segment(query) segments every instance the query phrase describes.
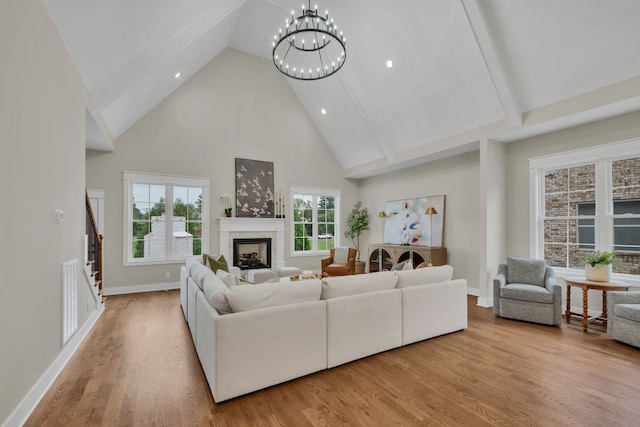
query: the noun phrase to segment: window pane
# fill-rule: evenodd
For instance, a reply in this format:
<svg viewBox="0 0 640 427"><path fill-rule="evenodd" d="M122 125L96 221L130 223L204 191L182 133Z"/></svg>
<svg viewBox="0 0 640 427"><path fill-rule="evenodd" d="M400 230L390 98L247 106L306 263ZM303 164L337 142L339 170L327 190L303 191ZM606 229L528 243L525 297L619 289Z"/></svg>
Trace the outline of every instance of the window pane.
<svg viewBox="0 0 640 427"><path fill-rule="evenodd" d="M614 205L614 215L638 214L640 214L640 200L630 200L626 201L615 201L613 207Z"/></svg>

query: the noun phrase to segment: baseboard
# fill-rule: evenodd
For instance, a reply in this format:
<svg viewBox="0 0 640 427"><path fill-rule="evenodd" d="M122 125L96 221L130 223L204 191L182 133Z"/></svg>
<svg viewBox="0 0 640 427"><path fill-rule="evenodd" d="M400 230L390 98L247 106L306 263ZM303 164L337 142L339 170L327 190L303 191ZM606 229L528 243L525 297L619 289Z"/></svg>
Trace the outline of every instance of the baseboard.
<svg viewBox="0 0 640 427"><path fill-rule="evenodd" d="M104 311L104 304L98 304L98 308L91 315L84 324L70 339L59 355L34 385L20 403L2 425L4 427L23 425L36 407L40 401L67 364L75 352L80 346L99 318Z"/></svg>
<svg viewBox="0 0 640 427"><path fill-rule="evenodd" d="M137 293L146 292L161 291L168 290L179 289L179 282L165 282L161 283L150 284L140 285L125 286L115 287L104 287L103 292L104 296L123 294Z"/></svg>
<svg viewBox="0 0 640 427"><path fill-rule="evenodd" d="M484 307L486 308L493 307L493 298L484 298L478 297L477 304L477 306Z"/></svg>
<svg viewBox="0 0 640 427"><path fill-rule="evenodd" d="M467 287L467 294L470 295L474 296L478 296L480 295L480 291L479 288L473 288Z"/></svg>

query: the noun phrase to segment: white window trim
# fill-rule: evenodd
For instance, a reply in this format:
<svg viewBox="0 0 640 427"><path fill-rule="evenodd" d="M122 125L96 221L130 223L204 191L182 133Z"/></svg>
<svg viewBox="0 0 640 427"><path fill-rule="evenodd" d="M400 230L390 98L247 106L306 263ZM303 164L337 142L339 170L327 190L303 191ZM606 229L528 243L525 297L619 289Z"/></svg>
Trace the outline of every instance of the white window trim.
<svg viewBox="0 0 640 427"><path fill-rule="evenodd" d="M628 140L539 157L529 159L530 239L530 257L544 259L543 241L544 229L543 219L544 209L543 196L541 191L544 186L544 170L571 167L595 162L596 168L596 198L601 203L596 203L596 231L595 240L596 248L613 248L612 234L607 232L613 227L613 208L611 190L611 177L610 162L617 160L640 156L640 138ZM557 276L561 278L568 277L584 276L584 270L574 268L554 267ZM629 283L634 286L640 286L640 276L627 274L613 273L612 279Z"/></svg>
<svg viewBox="0 0 640 427"><path fill-rule="evenodd" d="M294 194L300 194L318 196L329 196L334 197L335 220L334 235L334 244L337 248L340 244L341 200L342 190L336 189L312 187L292 186L290 189L290 195L289 214L291 219L290 238L290 257L316 256L329 254L329 250L295 251L295 244L294 240L295 236L295 225L293 220L294 216L293 208L294 204ZM314 240L317 240L317 228L314 232ZM317 227L317 217L314 223ZM314 208L314 216L316 212Z"/></svg>
<svg viewBox="0 0 640 427"><path fill-rule="evenodd" d="M203 187L202 226L202 253L209 253L209 204L210 182L208 178L180 176L123 171L123 262L123 266L176 264L185 262L185 257L175 258L165 258L161 260L152 260L138 259L130 257L130 253L129 246L130 242L129 238L132 234L132 218L130 217L132 210L131 202L132 198L132 183L139 183L178 186Z"/></svg>

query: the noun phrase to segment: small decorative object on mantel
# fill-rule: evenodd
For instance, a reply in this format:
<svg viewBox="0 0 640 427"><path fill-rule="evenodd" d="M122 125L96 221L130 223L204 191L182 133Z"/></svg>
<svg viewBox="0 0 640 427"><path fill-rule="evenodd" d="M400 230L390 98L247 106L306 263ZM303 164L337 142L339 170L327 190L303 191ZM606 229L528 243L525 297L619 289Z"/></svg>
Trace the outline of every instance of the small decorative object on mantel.
<svg viewBox="0 0 640 427"><path fill-rule="evenodd" d="M226 218L227 217L231 217L232 215L232 203L231 196L229 193L225 193L220 195L220 199L226 199L226 207L224 210Z"/></svg>
<svg viewBox="0 0 640 427"><path fill-rule="evenodd" d="M276 214L275 217L278 218L285 218L284 196L283 195L282 191L281 189L276 191L275 204L275 210Z"/></svg>
<svg viewBox="0 0 640 427"><path fill-rule="evenodd" d="M612 265L617 262L614 252L604 251L596 251L585 256L584 258L586 262L585 269L585 276L587 280L603 282L610 282L612 271Z"/></svg>

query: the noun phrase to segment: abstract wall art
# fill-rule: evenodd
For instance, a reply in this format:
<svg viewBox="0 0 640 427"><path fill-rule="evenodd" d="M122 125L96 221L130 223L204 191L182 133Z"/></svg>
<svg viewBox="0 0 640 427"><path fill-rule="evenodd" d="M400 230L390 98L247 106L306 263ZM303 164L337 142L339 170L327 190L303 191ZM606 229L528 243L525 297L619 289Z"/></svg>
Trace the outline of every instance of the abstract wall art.
<svg viewBox="0 0 640 427"><path fill-rule="evenodd" d="M444 240L445 195L439 195L419 198L390 201L386 202L385 209L387 216L384 222L384 243L407 245L420 245L436 247L442 247ZM433 208L430 215L426 213L429 208Z"/></svg>

